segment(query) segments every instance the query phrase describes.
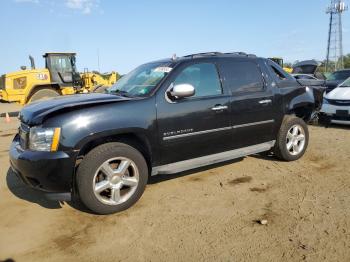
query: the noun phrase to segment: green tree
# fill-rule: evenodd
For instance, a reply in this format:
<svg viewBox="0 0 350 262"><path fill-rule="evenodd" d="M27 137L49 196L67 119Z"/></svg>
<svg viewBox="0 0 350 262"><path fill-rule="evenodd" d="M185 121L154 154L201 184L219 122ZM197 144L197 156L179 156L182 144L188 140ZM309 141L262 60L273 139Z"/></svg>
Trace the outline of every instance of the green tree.
<svg viewBox="0 0 350 262"><path fill-rule="evenodd" d="M346 54L348 55L343 56L344 64L344 68L350 68L350 54Z"/></svg>

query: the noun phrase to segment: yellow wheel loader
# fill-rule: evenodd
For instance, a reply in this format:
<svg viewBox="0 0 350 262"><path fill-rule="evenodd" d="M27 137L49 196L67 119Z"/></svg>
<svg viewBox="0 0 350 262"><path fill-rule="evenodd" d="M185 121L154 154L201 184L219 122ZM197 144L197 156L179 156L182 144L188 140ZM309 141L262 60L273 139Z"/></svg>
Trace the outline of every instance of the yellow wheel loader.
<svg viewBox="0 0 350 262"><path fill-rule="evenodd" d="M23 105L24 104L53 97L78 93L85 93L103 90L101 87L111 86L118 80L119 76L118 74L114 72L107 77L97 73L90 73L87 71L81 74L77 72L75 64L76 60L76 53L47 53L43 56L45 59L45 69L36 69L35 66L34 60L30 55L31 69L26 69L26 67L21 67L21 71L9 73L1 76L0 79L0 100L11 102L17 102Z"/></svg>
<svg viewBox="0 0 350 262"><path fill-rule="evenodd" d="M82 83L85 91L92 92L102 92L108 87L112 86L120 77L119 73L114 72L103 74L100 73L95 71L90 72L86 69L84 69L84 73L81 74Z"/></svg>
<svg viewBox="0 0 350 262"><path fill-rule="evenodd" d="M269 59L273 61L282 67L286 72L291 73L292 73L293 69L289 67L284 67L284 62L283 58L276 57L270 58Z"/></svg>

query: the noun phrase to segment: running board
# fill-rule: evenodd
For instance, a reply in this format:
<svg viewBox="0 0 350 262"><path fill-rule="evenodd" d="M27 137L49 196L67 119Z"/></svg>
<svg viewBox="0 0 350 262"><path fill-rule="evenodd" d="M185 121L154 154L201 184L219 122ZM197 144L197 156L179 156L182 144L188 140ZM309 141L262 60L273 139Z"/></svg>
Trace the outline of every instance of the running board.
<svg viewBox="0 0 350 262"><path fill-rule="evenodd" d="M238 158L253 154L259 153L270 150L275 144L275 140L273 141L267 142L260 144L255 145L233 150L215 154L201 157L182 161L160 166L153 167L151 176L162 174L162 175L167 174L179 173L180 172L205 166Z"/></svg>

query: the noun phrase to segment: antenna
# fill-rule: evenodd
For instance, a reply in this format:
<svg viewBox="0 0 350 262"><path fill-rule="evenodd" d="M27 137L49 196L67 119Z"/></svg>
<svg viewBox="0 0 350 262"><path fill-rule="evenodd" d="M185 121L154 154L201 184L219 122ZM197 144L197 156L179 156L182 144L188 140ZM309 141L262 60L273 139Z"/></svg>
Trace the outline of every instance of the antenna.
<svg viewBox="0 0 350 262"><path fill-rule="evenodd" d="M330 69L335 71L344 68L343 56L342 25L342 13L346 11L348 8L344 1L345 0L331 0L331 5L327 8L326 13L331 15L330 16L329 28L327 49L326 66L326 72Z"/></svg>
<svg viewBox="0 0 350 262"><path fill-rule="evenodd" d="M97 58L98 68L98 72L101 73L100 68L100 60L99 49L97 49Z"/></svg>

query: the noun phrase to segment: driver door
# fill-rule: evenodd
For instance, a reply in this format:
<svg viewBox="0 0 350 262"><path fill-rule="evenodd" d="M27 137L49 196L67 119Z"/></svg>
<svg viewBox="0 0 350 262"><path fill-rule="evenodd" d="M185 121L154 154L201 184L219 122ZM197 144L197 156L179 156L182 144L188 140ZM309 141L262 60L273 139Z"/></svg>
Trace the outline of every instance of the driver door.
<svg viewBox="0 0 350 262"><path fill-rule="evenodd" d="M181 161L217 153L224 151L229 150L231 138L230 117L230 96L223 89L217 68L214 63L207 62L203 63L191 63L181 66L170 81L172 86L180 84L191 84L195 89L195 94L190 97L179 99L169 97L166 88L157 94L157 119L160 149L161 153L161 164L167 164Z"/></svg>

